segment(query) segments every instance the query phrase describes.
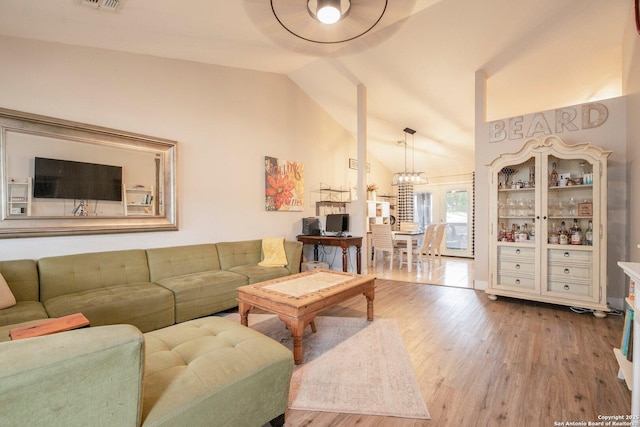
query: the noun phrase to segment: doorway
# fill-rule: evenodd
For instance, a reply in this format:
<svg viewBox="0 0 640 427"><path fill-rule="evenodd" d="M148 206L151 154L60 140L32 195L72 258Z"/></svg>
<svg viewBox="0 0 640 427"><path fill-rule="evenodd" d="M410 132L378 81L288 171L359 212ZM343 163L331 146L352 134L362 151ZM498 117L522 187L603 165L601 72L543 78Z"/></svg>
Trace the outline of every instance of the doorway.
<svg viewBox="0 0 640 427"><path fill-rule="evenodd" d="M473 180L462 182L421 185L415 189L414 198L414 220L419 223L420 229L424 230L430 224L446 223L447 227L444 238L445 242L442 248L442 254L448 256L473 258Z"/></svg>

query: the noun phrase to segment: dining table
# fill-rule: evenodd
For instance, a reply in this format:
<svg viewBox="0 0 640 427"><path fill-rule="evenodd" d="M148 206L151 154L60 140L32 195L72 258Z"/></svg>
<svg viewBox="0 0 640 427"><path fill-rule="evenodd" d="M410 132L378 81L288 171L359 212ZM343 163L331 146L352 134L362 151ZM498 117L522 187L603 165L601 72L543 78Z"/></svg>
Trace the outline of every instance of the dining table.
<svg viewBox="0 0 640 427"><path fill-rule="evenodd" d="M418 246L420 244L419 240L424 236L424 232L415 230L417 231L393 231L392 233L394 241L402 241L406 242L407 252L407 260L408 272L412 272L413 241L415 241Z"/></svg>

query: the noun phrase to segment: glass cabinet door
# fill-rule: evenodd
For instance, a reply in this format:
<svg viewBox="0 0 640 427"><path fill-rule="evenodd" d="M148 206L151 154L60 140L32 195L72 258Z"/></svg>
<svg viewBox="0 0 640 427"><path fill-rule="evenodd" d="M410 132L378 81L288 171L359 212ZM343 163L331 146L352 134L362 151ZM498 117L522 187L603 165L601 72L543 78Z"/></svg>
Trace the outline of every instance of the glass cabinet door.
<svg viewBox="0 0 640 427"><path fill-rule="evenodd" d="M600 299L599 288L594 286L594 277L598 276L599 267L595 261L597 253L594 249L594 239L600 239L594 231L594 215L593 203L595 187L593 183L594 164L584 159L576 158L562 158L558 155L548 154L546 164L548 170L546 212L547 218L547 244L543 254L542 271L547 279L543 294L552 297L595 302Z"/></svg>
<svg viewBox="0 0 640 427"><path fill-rule="evenodd" d="M534 244L536 236L536 224L535 219L537 210L536 189L537 182L535 157L531 157L523 163L505 166L498 173L498 213L497 234L499 242L510 242L526 244Z"/></svg>
<svg viewBox="0 0 640 427"><path fill-rule="evenodd" d="M547 223L548 243L552 245L593 246L593 164L584 159L563 159L550 154L547 158L548 185L546 214L548 218Z"/></svg>

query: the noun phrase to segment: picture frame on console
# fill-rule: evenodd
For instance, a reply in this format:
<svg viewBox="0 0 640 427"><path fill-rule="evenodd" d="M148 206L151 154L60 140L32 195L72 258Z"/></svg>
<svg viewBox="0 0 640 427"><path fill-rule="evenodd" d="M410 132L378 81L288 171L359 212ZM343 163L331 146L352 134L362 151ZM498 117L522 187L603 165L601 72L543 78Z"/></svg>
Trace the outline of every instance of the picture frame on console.
<svg viewBox="0 0 640 427"><path fill-rule="evenodd" d="M177 142L166 139L18 111L0 108L0 200L2 207L0 218L0 238L31 237L177 230L176 166ZM69 166L67 172L52 170L43 171L42 160L48 163ZM79 190L69 189L85 181L97 181L93 188ZM106 169L112 170L108 177L103 174ZM148 189L145 194L139 191L140 187ZM80 175L79 170L87 171Z"/></svg>

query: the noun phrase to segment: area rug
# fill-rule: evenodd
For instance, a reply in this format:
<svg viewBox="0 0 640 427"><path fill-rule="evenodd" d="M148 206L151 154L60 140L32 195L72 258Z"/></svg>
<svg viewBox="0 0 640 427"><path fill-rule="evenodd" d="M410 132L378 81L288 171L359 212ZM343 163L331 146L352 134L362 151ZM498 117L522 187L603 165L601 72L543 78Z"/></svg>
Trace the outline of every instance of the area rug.
<svg viewBox="0 0 640 427"><path fill-rule="evenodd" d="M318 333L313 334L308 326L303 337L303 364L294 366L289 399L289 409L425 419L431 418L419 388L412 365L395 320L378 318L371 322L363 318L327 317L316 317L315 322ZM293 349L291 334L276 316L265 314L249 314L249 326ZM234 320L239 321L238 313L225 315Z"/></svg>

